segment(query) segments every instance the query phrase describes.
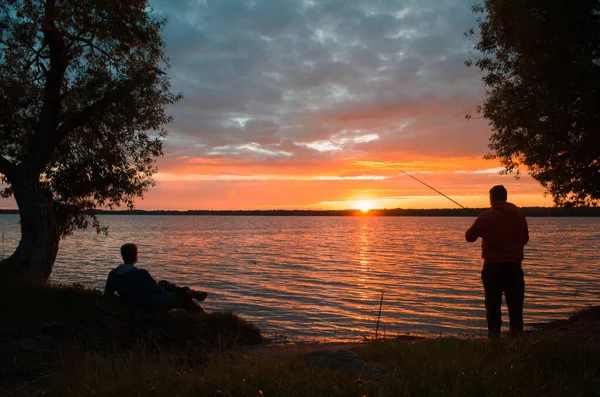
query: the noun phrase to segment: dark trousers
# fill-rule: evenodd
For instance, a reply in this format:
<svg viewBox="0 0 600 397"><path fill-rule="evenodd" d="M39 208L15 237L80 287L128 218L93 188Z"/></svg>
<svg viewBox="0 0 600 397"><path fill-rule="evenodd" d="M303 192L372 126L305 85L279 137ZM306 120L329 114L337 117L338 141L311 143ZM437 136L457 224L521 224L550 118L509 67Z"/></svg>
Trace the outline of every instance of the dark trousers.
<svg viewBox="0 0 600 397"><path fill-rule="evenodd" d="M510 329L511 335L518 335L522 333L523 329L523 313L524 291L525 288L523 271L520 263L489 263L484 265L481 275L485 292L485 298L486 316L488 327L488 337L495 337L500 336L502 322L501 313L502 296L504 292L509 313Z"/></svg>
<svg viewBox="0 0 600 397"><path fill-rule="evenodd" d="M190 289L187 287L180 287L176 285L165 280L162 280L157 283L166 293L164 298L164 302L167 306L168 309L178 308L187 310L192 311L204 311L193 299L188 296L187 291Z"/></svg>

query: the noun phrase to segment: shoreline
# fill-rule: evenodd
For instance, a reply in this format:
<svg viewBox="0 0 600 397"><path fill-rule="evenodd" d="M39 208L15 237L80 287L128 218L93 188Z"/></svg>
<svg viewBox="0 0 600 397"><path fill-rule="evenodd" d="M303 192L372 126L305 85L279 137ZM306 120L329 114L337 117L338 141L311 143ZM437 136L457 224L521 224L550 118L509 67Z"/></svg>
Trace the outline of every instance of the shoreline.
<svg viewBox="0 0 600 397"><path fill-rule="evenodd" d="M410 332L381 336L377 338L364 336L360 338L353 339L317 338L300 338L287 340L284 334L283 341L275 341L267 336L265 336L266 346L274 348L298 347L300 351L302 346L314 347L323 346L328 350L332 346L358 346L370 343L376 341L393 341L410 342L441 339L470 340L483 340L487 339L487 331L483 326L479 332L468 333L462 332L446 332L442 334L419 334ZM558 316L554 319L543 322L526 323L523 333L524 336L530 336L542 331L555 330L561 328L567 328L572 326L589 312L597 313L600 317L600 305L590 305L574 308L573 311L565 316ZM508 321L503 321L502 338L509 338L508 325Z"/></svg>
<svg viewBox="0 0 600 397"><path fill-rule="evenodd" d="M0 312L0 394L31 396L50 395L72 396L131 395L141 396L252 395L393 395L398 390L405 390L405 395L437 395L449 379L463 388L462 396L482 395L482 390L501 390L487 395L505 395L511 391L492 374L518 366L519 387L525 388L558 380L570 387L597 390L595 385L583 385L572 376L590 367L600 353L600 306L593 306L575 313L568 318L539 324L519 338L503 337L493 342L482 336L450 335L425 337L408 335L358 341L304 341L281 344L268 342L255 325L232 313L191 314L179 311L152 314L135 311L116 298L105 297L98 291L76 286L20 288L6 284L0 291ZM423 391L422 377L427 377L427 392ZM368 392L364 389L367 381L376 391ZM490 377L482 378L481 373L491 373ZM525 395L539 395L537 390ZM489 361L489 355L498 357Z"/></svg>

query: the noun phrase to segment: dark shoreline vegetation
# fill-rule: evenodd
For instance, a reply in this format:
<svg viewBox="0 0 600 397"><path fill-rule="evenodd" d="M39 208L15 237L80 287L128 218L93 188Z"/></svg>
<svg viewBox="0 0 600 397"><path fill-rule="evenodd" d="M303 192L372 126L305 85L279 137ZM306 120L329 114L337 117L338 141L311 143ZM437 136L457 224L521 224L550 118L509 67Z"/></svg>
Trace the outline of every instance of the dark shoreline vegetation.
<svg viewBox="0 0 600 397"><path fill-rule="evenodd" d="M441 216L456 217L472 217L490 209L488 208L446 209L407 209L398 208L394 209L373 209L365 213L360 210L353 209L339 210L188 210L184 211L174 210L96 210L95 215L179 215L183 216L187 215L240 216L396 216L437 217ZM558 207L522 207L521 209L527 217L600 217L600 207L576 207L572 208ZM17 209L0 209L0 214L19 214Z"/></svg>
<svg viewBox="0 0 600 397"><path fill-rule="evenodd" d="M375 340L370 336L360 343L272 345L265 340L257 327L232 313L191 314L178 311L154 314L137 311L114 298L104 297L100 291L77 286L47 286L24 289L14 285L1 285L0 295L0 395L21 396L205 396L398 396L505 396L509 395L592 396L600 389L600 370L597 359L600 352L600 307L591 307L575 313L571 318L544 324L535 324L536 329L517 339L506 337L494 342L478 337L419 338L404 336Z"/></svg>

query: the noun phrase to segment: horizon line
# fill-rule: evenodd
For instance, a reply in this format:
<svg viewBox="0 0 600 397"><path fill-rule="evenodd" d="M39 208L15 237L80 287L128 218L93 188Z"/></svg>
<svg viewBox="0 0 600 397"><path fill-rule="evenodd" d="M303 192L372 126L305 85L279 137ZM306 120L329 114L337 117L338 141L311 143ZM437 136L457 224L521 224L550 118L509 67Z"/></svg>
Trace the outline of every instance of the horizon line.
<svg viewBox="0 0 600 397"><path fill-rule="evenodd" d="M181 213L192 212L348 212L348 211L365 213L383 211L457 211L462 212L476 210L486 210L491 208L487 206L485 207L475 207L453 208L446 207L434 208L404 208L400 207L392 208L371 208L366 211L358 208L334 209L311 209L301 208L289 209L291 208L283 209L272 208L270 209L136 209L93 209L94 212L110 213L137 212L177 212ZM585 207L573 207L523 206L518 209L559 210L581 210L586 209L600 211L600 207L589 206ZM19 208L0 208L0 212L19 212Z"/></svg>

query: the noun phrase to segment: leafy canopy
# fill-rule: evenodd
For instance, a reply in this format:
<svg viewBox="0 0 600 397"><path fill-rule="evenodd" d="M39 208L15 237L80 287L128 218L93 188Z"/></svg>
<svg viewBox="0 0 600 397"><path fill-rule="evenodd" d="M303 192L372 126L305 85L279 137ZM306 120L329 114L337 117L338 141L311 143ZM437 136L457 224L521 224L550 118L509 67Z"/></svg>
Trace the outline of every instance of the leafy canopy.
<svg viewBox="0 0 600 397"><path fill-rule="evenodd" d="M135 198L142 195L153 183L152 176L155 171L155 159L162 154L162 140L166 132L162 126L171 121L164 109L178 100L180 96L172 94L165 71L169 66L160 32L167 20L152 16L145 0L0 0L0 165L13 165L20 171L19 178L34 178L41 181L44 192L52 197L62 235L67 234L79 227L87 227L90 215L97 230L102 230L91 210L97 207L133 206ZM10 185L16 182L4 171L4 182ZM13 190L9 187L2 195L10 196Z"/></svg>
<svg viewBox="0 0 600 397"><path fill-rule="evenodd" d="M477 39L475 64L482 72L488 95L478 110L490 122L493 132L489 146L492 151L487 157L500 160L507 173L518 171L522 164L554 199L556 204L568 206L597 205L600 195L600 0L485 0L483 5L472 7L478 15L479 37L472 28L467 35Z"/></svg>

